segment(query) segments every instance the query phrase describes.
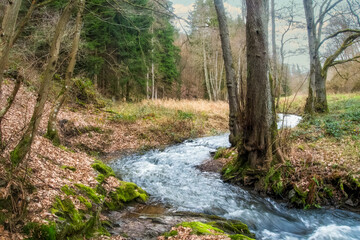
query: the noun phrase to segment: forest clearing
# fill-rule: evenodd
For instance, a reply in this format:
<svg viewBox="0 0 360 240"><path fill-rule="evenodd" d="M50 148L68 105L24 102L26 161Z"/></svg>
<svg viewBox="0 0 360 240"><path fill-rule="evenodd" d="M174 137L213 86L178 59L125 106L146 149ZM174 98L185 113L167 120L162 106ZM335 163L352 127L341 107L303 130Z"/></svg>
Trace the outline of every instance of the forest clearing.
<svg viewBox="0 0 360 240"><path fill-rule="evenodd" d="M240 0L65 0L0 0L0 240L12 239L47 240L80 239L202 240L211 239L241 240L262 239L358 239L360 232L360 8L358 0Z"/></svg>

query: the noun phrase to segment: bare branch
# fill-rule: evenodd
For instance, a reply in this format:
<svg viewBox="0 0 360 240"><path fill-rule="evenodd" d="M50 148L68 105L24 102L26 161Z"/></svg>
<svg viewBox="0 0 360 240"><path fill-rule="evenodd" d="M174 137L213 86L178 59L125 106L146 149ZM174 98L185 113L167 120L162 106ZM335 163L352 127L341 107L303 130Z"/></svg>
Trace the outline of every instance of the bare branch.
<svg viewBox="0 0 360 240"><path fill-rule="evenodd" d="M352 7L352 5L349 0L346 0L348 4L350 10L354 17L356 17L358 25L360 26L360 18L358 14L356 14Z"/></svg>
<svg viewBox="0 0 360 240"><path fill-rule="evenodd" d="M344 29L342 30L341 30L329 36L328 36L325 38L319 43L318 48L319 49L324 42L328 40L336 37L340 34L349 33L355 33L359 34L360 33L360 29Z"/></svg>

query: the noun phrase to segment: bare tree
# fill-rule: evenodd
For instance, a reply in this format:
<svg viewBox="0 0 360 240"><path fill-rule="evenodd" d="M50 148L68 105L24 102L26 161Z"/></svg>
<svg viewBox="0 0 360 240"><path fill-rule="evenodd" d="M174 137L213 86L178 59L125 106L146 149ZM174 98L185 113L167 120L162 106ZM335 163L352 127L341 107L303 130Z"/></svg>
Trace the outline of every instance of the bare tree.
<svg viewBox="0 0 360 240"><path fill-rule="evenodd" d="M241 133L240 116L241 112L240 107L240 101L239 101L236 77L234 68L229 36L229 32L226 19L226 15L223 2L222 0L214 0L214 2L218 17L220 34L222 46L223 58L225 63L226 77L226 81L228 93L230 113L229 111L229 121L230 135L229 139L232 146L236 146L239 141L240 141Z"/></svg>
<svg viewBox="0 0 360 240"><path fill-rule="evenodd" d="M46 136L56 144L60 144L60 140L56 124L57 120L57 116L67 96L68 91L71 85L71 80L76 63L76 59L79 46L80 37L82 21L82 14L84 10L85 6L85 0L78 0L78 8L75 26L75 31L73 40L72 45L72 49L69 55L70 59L68 66L66 71L64 84L62 89L60 92L50 113L48 123Z"/></svg>
<svg viewBox="0 0 360 240"><path fill-rule="evenodd" d="M0 97L2 92L1 88L3 80L4 72L8 63L9 53L14 41L15 28L16 26L18 15L22 1L23 0L17 0L13 1L7 1L7 4L5 9L5 13L3 18L1 31L0 38L1 49L0 64Z"/></svg>
<svg viewBox="0 0 360 240"><path fill-rule="evenodd" d="M307 25L308 38L310 61L310 71L309 92L305 108L305 112L311 114L315 112L329 112L327 101L326 88L326 80L328 69L333 66L346 62L354 60L354 58L342 60L337 60L341 53L354 43L355 40L360 37L360 29L341 29L334 33L322 39L324 23L326 22L326 16L330 14L332 10L342 2L342 0L325 0L320 4L318 17L315 19L313 0L303 0L304 7ZM324 61L324 66L321 65L320 56L320 48L327 40L335 38L343 34L350 34L343 39L339 47ZM358 15L353 10L349 1L347 1L350 9L353 15ZM358 56L354 57L358 59Z"/></svg>
<svg viewBox="0 0 360 240"><path fill-rule="evenodd" d="M38 94L33 114L29 124L26 130L18 144L10 154L10 158L13 165L15 167L23 161L27 154L30 150L33 140L37 131L47 98L53 76L56 70L56 66L59 54L60 48L61 38L64 32L65 27L69 20L73 6L75 0L69 0L69 1L63 12L57 25L51 46L49 59L48 59L46 68L43 74L43 77Z"/></svg>

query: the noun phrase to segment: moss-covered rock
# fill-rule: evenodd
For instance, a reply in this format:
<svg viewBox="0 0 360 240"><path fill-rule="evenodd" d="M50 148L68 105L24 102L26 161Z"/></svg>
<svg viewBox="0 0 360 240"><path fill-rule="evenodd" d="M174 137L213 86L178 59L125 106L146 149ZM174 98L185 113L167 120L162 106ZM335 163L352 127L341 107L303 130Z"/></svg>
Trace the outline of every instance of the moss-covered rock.
<svg viewBox="0 0 360 240"><path fill-rule="evenodd" d="M240 221L236 220L217 220L213 222L208 222L207 224L211 225L220 229L229 234L239 234L246 235L253 238L256 236L249 231L248 226Z"/></svg>
<svg viewBox="0 0 360 240"><path fill-rule="evenodd" d="M68 196L72 195L76 195L76 194L75 190L67 185L63 185L65 186L61 187L61 191L63 192Z"/></svg>
<svg viewBox="0 0 360 240"><path fill-rule="evenodd" d="M94 202L94 203L99 204L101 203L104 196L98 194L95 190L90 187L86 186L82 184L75 184L76 187L80 190L90 199Z"/></svg>
<svg viewBox="0 0 360 240"><path fill-rule="evenodd" d="M148 194L141 188L136 185L136 184L129 182L120 181L120 186L116 188L116 190L112 192L109 193L108 201L107 199L105 202L106 207L111 210L115 210L123 208L125 203L128 203L135 200L137 201L146 202L148 198Z"/></svg>
<svg viewBox="0 0 360 240"><path fill-rule="evenodd" d="M183 222L179 224L178 223L177 227L181 226L184 227L191 228L192 230L191 234L198 235L223 235L224 233L224 231L218 228L211 226L211 225L200 222Z"/></svg>
<svg viewBox="0 0 360 240"><path fill-rule="evenodd" d="M97 179L99 183L101 183L107 178L111 176L115 176L115 174L111 167L108 166L101 161L100 160L96 160L94 164L90 165L98 172L99 172L99 175Z"/></svg>
<svg viewBox="0 0 360 240"><path fill-rule="evenodd" d="M251 240L255 239L255 235L250 232L246 224L242 223L241 221L233 220L227 220L220 218L215 218L215 221L211 222L202 223L197 221L193 222L183 222L175 226L179 227L192 228L192 232L189 234L196 235L216 235L227 236L235 240ZM173 230L162 235L166 238L178 235L178 233L173 227Z"/></svg>
<svg viewBox="0 0 360 240"><path fill-rule="evenodd" d="M106 235L110 235L102 225L99 216L99 212L100 208L94 210L92 209L87 211L81 210L77 210L74 205L70 198L61 199L57 197L54 204L53 203L52 213L59 217L56 221L56 239L78 239L89 238L95 236Z"/></svg>
<svg viewBox="0 0 360 240"><path fill-rule="evenodd" d="M29 236L27 239L28 240L56 240L56 224L52 222L48 224L44 224L42 225L38 223L36 223L30 222L23 227L23 233L24 233Z"/></svg>

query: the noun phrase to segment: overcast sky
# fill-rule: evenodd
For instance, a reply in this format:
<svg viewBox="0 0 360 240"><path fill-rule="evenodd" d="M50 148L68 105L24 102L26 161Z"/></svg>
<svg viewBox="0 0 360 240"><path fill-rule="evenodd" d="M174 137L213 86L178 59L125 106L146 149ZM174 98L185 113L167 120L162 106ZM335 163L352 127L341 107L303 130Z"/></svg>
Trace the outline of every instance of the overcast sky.
<svg viewBox="0 0 360 240"><path fill-rule="evenodd" d="M188 13L193 10L193 5L196 0L172 0L175 14L183 18L187 19ZM306 36L306 31L304 30L300 32L297 30L293 32L296 36L297 40L293 40L288 44L287 49L292 50L301 47L306 46L307 42ZM225 0L224 3L227 12L234 18L241 14L241 0ZM285 62L291 64L298 64L302 67L307 69L309 66L308 62L309 57L306 53L304 55L292 57L288 57ZM289 2L288 0L276 0L277 4L276 8L280 7L279 4L285 4ZM279 48L280 37L281 35L281 26L279 26L278 29L277 44ZM180 30L181 31L179 23L175 23ZM288 36L293 38L295 36L290 36L288 33ZM187 24L181 23L185 26ZM279 22L276 23L279 25Z"/></svg>

